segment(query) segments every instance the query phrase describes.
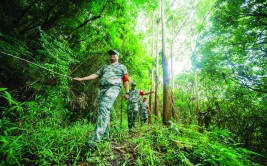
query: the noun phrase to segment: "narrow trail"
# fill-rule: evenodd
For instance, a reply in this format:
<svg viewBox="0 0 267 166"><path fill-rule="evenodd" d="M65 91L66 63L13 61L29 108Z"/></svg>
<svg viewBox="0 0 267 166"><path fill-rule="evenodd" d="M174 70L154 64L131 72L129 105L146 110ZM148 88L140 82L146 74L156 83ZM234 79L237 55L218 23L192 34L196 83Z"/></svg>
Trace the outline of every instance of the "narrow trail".
<svg viewBox="0 0 267 166"><path fill-rule="evenodd" d="M129 135L125 138L119 141L112 140L109 142L109 146L106 149L106 151L100 151L100 149L92 153L91 158L90 156L89 161L86 161L76 164L80 166L93 165L91 164L98 166L120 166L125 165L130 166L134 166L136 165L136 161L138 157L139 153L139 145L135 145L135 146L130 143L134 138L139 137L139 132L135 132L130 135ZM101 158L105 158L105 161L99 161L100 157L98 156L101 156ZM97 161L94 164L93 161Z"/></svg>
<svg viewBox="0 0 267 166"><path fill-rule="evenodd" d="M106 165L109 166L129 165L137 165L133 163L135 162L137 158L139 153L139 149L138 146L135 147L131 145L125 143L111 142L112 146L112 151L115 156L112 160L112 158L108 158ZM125 142L127 142L126 140Z"/></svg>
<svg viewBox="0 0 267 166"><path fill-rule="evenodd" d="M129 166L136 165L135 161L137 160L139 153L139 145L133 145L129 142L132 142L132 139L139 137L140 137L139 133L137 132L132 132L128 137L123 140L119 141L120 142L111 141L113 155L115 155L112 158L108 157L107 159L106 166L118 166L125 165Z"/></svg>

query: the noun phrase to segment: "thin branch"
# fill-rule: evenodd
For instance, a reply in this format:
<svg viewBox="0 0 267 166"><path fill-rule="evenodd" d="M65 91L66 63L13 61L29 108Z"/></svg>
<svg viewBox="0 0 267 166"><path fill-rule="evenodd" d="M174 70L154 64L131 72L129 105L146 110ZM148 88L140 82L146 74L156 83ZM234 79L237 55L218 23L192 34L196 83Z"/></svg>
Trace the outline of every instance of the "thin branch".
<svg viewBox="0 0 267 166"><path fill-rule="evenodd" d="M240 81L240 80L235 77L227 77L236 83L242 86L246 87L251 90L258 92L265 93L267 93L267 91L266 91L259 89L252 88L252 87L241 82Z"/></svg>
<svg viewBox="0 0 267 166"><path fill-rule="evenodd" d="M35 3L37 0L33 0L29 5L27 9L23 11L23 12L17 19L17 24L18 26L20 22L23 17L28 13L31 8Z"/></svg>
<svg viewBox="0 0 267 166"><path fill-rule="evenodd" d="M170 9L172 7L176 0L173 0L173 1L169 7L165 12L164 14L166 14Z"/></svg>
<svg viewBox="0 0 267 166"><path fill-rule="evenodd" d="M189 18L193 11L192 9L191 12L187 15L186 19L185 19L180 27L176 33L173 39L174 42L175 39L178 35L181 29L182 29ZM200 1L199 1L194 8L196 8L200 3Z"/></svg>
<svg viewBox="0 0 267 166"><path fill-rule="evenodd" d="M106 3L103 7L98 15L93 17L86 20L72 31L69 36L70 36L76 31L88 24L89 22L97 19L100 18L105 8L106 8L107 2Z"/></svg>

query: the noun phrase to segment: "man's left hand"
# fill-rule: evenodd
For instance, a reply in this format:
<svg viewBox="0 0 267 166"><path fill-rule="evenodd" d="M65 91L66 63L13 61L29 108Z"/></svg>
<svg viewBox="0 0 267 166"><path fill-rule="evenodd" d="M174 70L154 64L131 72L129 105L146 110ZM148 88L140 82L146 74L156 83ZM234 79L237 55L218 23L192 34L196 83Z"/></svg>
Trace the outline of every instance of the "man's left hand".
<svg viewBox="0 0 267 166"><path fill-rule="evenodd" d="M129 94L123 94L122 96L124 100L130 99L129 98Z"/></svg>

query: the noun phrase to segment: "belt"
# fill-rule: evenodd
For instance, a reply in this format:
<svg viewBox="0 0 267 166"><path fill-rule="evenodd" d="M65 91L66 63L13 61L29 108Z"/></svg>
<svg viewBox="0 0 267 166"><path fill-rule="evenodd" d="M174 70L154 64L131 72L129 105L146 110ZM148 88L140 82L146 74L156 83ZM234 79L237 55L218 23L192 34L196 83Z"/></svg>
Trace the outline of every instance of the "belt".
<svg viewBox="0 0 267 166"><path fill-rule="evenodd" d="M103 89L108 89L112 87L116 86L120 88L121 88L121 85L117 84L113 85L100 85L100 88Z"/></svg>

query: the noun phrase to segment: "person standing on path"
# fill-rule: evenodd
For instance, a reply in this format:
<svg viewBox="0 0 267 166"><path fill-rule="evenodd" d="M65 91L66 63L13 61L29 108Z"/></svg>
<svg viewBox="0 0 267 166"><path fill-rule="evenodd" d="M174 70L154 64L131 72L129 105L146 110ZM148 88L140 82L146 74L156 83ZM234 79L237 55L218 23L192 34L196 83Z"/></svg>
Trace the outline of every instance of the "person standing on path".
<svg viewBox="0 0 267 166"><path fill-rule="evenodd" d="M115 50L108 50L108 52L111 64L102 66L97 72L86 77L80 78L72 78L76 81L80 81L93 80L100 77L100 92L98 98L98 116L95 129L92 138L88 140L87 144L94 144L98 143L102 140L106 140L109 138L110 120L110 110L114 103L119 93L123 82L124 88L126 93L121 96L125 99L129 99L129 81L128 77L127 68L122 64L118 63L119 57L119 52Z"/></svg>
<svg viewBox="0 0 267 166"><path fill-rule="evenodd" d="M136 89L136 83L134 82L130 85L132 85L130 92L129 90L129 95L127 111L128 119L128 126L129 132L131 132L133 128L137 127L135 125L137 118L139 106L140 99L140 95L141 96L147 95L155 92L152 91L145 93L142 91L138 89Z"/></svg>
<svg viewBox="0 0 267 166"><path fill-rule="evenodd" d="M140 110L140 117L141 125L143 126L148 118L149 109L150 109L148 104L147 101L147 97L143 97L143 100L140 105L141 109Z"/></svg>

